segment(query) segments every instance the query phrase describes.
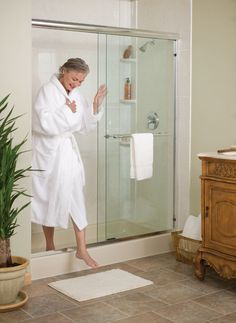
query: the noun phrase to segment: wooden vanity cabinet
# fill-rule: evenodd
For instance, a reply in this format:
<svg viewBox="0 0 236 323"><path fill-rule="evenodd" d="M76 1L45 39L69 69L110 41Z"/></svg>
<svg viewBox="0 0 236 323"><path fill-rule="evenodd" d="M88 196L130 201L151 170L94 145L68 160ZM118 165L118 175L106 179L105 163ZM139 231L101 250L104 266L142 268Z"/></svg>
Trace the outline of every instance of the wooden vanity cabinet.
<svg viewBox="0 0 236 323"><path fill-rule="evenodd" d="M201 208L202 230L202 243L199 247L195 261L195 274L200 280L204 279L206 263L213 268L221 276L225 278L236 278L236 156L228 156L221 154L212 154L201 154L198 156L202 162L201 187Z"/></svg>

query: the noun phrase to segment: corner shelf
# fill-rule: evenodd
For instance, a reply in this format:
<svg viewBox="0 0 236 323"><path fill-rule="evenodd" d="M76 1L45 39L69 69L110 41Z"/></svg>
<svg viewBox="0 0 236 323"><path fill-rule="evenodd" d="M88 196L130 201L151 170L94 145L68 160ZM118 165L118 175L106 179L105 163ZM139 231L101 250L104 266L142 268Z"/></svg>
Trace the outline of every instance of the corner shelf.
<svg viewBox="0 0 236 323"><path fill-rule="evenodd" d="M131 100L126 100L122 99L121 98L120 103L128 105L131 104L136 104L136 100L130 99Z"/></svg>
<svg viewBox="0 0 236 323"><path fill-rule="evenodd" d="M136 82L135 79L136 65L135 65L137 61L135 56L128 58L126 58L120 57L120 63L122 67L121 73L121 77L122 76L126 78L129 77L129 79L133 81ZM136 100L135 89L135 83L133 85L131 82L131 99L124 99L122 98L124 93L123 94L121 93L120 105L121 104L129 106L135 106L137 102ZM122 78L120 85L121 87L124 86L123 80Z"/></svg>
<svg viewBox="0 0 236 323"><path fill-rule="evenodd" d="M122 58L119 60L123 63L135 63L136 61L136 59L134 58L128 58L124 59L126 58Z"/></svg>

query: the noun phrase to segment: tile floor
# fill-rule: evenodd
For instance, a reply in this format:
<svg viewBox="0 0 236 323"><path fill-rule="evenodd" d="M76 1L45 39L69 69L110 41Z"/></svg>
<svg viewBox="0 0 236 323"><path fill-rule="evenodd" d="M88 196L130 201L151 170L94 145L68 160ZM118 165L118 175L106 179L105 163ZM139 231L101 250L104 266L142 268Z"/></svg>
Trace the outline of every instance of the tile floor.
<svg viewBox="0 0 236 323"><path fill-rule="evenodd" d="M0 313L0 323L32 322L37 323L67 323L71 322L94 323L114 322L121 323L151 323L186 322L197 323L206 322L223 323L236 322L236 279L230 280L224 280L217 276L213 270L208 269L204 282L199 281L195 278L192 266L177 262L173 253L169 253L155 256L125 262L92 270L63 275L35 281L25 289L29 296L29 300L24 307L12 312ZM79 276L99 271L107 270L113 268L119 268L153 281L153 285L85 302L77 302L47 286L49 282L57 280Z"/></svg>

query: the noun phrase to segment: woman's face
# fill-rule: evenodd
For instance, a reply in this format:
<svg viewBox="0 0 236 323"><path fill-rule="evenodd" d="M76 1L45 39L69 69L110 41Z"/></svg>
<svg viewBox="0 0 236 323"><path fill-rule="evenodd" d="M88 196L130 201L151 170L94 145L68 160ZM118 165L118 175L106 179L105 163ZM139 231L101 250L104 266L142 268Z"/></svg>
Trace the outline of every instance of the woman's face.
<svg viewBox="0 0 236 323"><path fill-rule="evenodd" d="M73 70L68 71L64 70L59 79L61 83L64 87L67 92L69 92L75 88L80 86L84 80L86 78L87 74L82 72L78 72Z"/></svg>

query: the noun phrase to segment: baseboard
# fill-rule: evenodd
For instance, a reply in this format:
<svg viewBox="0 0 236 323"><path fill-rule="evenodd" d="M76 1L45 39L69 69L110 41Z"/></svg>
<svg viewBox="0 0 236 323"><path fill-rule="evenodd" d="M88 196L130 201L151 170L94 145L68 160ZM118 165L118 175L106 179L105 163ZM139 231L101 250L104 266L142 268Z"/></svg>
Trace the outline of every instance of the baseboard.
<svg viewBox="0 0 236 323"><path fill-rule="evenodd" d="M149 237L136 239L97 246L89 248L89 252L100 265L107 265L144 257L165 253L173 250L170 232L165 234L157 235ZM83 261L79 260L75 257L75 250L53 253L48 254L45 252L38 255L33 253L31 260L31 275L33 280L59 275L82 270L89 269L89 267L85 265Z"/></svg>

